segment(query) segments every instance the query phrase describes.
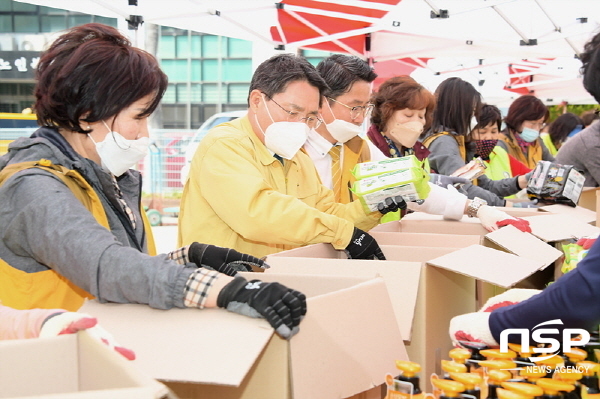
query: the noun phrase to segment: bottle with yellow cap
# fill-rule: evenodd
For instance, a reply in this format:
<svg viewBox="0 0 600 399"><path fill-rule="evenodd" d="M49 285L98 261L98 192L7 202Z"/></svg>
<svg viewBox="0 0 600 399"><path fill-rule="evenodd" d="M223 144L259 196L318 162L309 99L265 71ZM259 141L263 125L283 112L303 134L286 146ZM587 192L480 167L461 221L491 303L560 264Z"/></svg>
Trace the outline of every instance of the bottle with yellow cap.
<svg viewBox="0 0 600 399"><path fill-rule="evenodd" d="M459 398L461 392L465 391L465 386L461 383L453 380L439 379L432 379L431 382L433 386L441 391L440 399L444 399Z"/></svg>
<svg viewBox="0 0 600 399"><path fill-rule="evenodd" d="M502 387L511 391L532 397L537 397L543 395L544 393L543 389L539 386L525 382L502 381L501 385Z"/></svg>
<svg viewBox="0 0 600 399"><path fill-rule="evenodd" d="M583 372L577 369L575 365L567 367L563 367L556 369L553 378L558 380L567 382L574 385L575 389L565 395L566 399L581 399L582 386L579 382L583 376Z"/></svg>
<svg viewBox="0 0 600 399"><path fill-rule="evenodd" d="M514 343L508 343L508 348L517 353L517 357L513 360L518 363L519 367L530 366L535 364L528 358L534 355L533 348L532 346L524 347L522 345Z"/></svg>
<svg viewBox="0 0 600 399"><path fill-rule="evenodd" d="M497 394L499 399L531 399L534 397L523 394L511 391L507 389L499 388L497 390Z"/></svg>
<svg viewBox="0 0 600 399"><path fill-rule="evenodd" d="M441 366L443 373L442 379L451 379L449 373L466 373L468 370L467 364L459 363L453 360L449 360L441 359Z"/></svg>
<svg viewBox="0 0 600 399"><path fill-rule="evenodd" d="M525 367L520 370L519 375L524 378L525 378L528 383L533 384L540 378L546 378L547 372L545 367L537 366L532 366L530 367Z"/></svg>
<svg viewBox="0 0 600 399"><path fill-rule="evenodd" d="M449 351L449 356L453 361L457 363L464 364L467 366L467 370L468 372L470 368L468 363L467 365L467 361L471 356L471 351L467 349L463 348L455 348Z"/></svg>
<svg viewBox="0 0 600 399"><path fill-rule="evenodd" d="M479 368L478 362L486 358L482 355L481 355L480 351L488 348L486 345L478 342L472 342L460 341L460 344L464 347L470 350L471 354L470 358L465 362L468 366L470 371L475 371L473 370Z"/></svg>
<svg viewBox="0 0 600 399"><path fill-rule="evenodd" d="M394 381L386 381L388 384L388 393L386 398L391 399L423 399L423 393L420 388L420 380L417 374L421 369L420 365L414 362L408 361L396 361L396 368L402 372L394 379L400 381L400 384L394 384ZM410 390L400 388L403 382L405 386L411 386ZM390 388L391 385L395 388Z"/></svg>
<svg viewBox="0 0 600 399"><path fill-rule="evenodd" d="M508 380L512 378L512 373L506 370L496 369L489 369L487 373L488 378L487 383L487 388L488 390L486 399L498 399L497 393L497 389L501 387L501 383Z"/></svg>
<svg viewBox="0 0 600 399"><path fill-rule="evenodd" d="M582 370L583 376L581 380L582 388L582 392L581 394L583 399L600 399L600 395L599 382L597 375L598 371L600 371L600 364L594 362L588 361L582 361L577 364L577 368Z"/></svg>
<svg viewBox="0 0 600 399"><path fill-rule="evenodd" d="M481 385L483 381L481 374L475 373L455 373L451 372L449 374L452 380L460 382L465 386L465 390L461 393L474 396L477 399L481 399Z"/></svg>
<svg viewBox="0 0 600 399"><path fill-rule="evenodd" d="M575 367L577 363L583 361L588 357L588 353L584 350L580 348L571 348L570 352L564 352L563 355L564 362L566 367Z"/></svg>
<svg viewBox="0 0 600 399"><path fill-rule="evenodd" d="M547 371L546 377L551 378L556 368L564 363L564 361L562 357L558 355L555 355L548 358L540 360L534 359L535 364L539 367L546 369ZM549 355L543 353L538 356L540 359Z"/></svg>
<svg viewBox="0 0 600 399"><path fill-rule="evenodd" d="M549 378L541 378L536 381L536 385L542 388L544 392L543 399L564 399L564 394L575 390L575 386L569 383L555 379Z"/></svg>

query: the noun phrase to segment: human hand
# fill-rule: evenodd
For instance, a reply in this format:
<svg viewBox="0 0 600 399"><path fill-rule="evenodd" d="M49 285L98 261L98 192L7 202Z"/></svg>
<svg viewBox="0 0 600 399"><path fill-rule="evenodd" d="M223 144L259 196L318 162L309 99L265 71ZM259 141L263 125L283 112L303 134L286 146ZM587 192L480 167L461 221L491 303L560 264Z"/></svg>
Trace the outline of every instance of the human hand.
<svg viewBox="0 0 600 399"><path fill-rule="evenodd" d="M39 337L48 337L66 334L74 334L80 331L85 330L94 338L102 342L129 360L135 360L135 354L132 350L119 346L114 337L99 325L96 318L84 313L72 312L65 312L57 314L55 313L47 318L41 327Z"/></svg>
<svg viewBox="0 0 600 399"><path fill-rule="evenodd" d="M482 343L490 347L499 346L492 335L489 326L489 317L491 312L499 308L515 304L525 300L541 292L540 290L528 289L510 289L503 293L488 299L479 311L456 316L451 319L449 330L450 337L455 345L461 345L461 342L475 342Z"/></svg>
<svg viewBox="0 0 600 399"><path fill-rule="evenodd" d="M481 224L489 231L494 231L501 227L511 224L522 231L531 233L531 229L528 221L520 218L516 218L511 216L506 213L488 205L482 205L477 212L477 216L480 220Z"/></svg>
<svg viewBox="0 0 600 399"><path fill-rule="evenodd" d="M269 323L282 338L289 339L299 331L299 325L307 309L305 295L276 282L269 283L258 280L248 281L240 276L236 276L232 281L223 287L217 298L217 306L242 315L257 318L265 318Z"/></svg>
<svg viewBox="0 0 600 399"><path fill-rule="evenodd" d="M576 244L580 246L585 250L589 250L595 242L597 238L598 237L582 237L581 239L580 237L576 243Z"/></svg>
<svg viewBox="0 0 600 399"><path fill-rule="evenodd" d="M471 182L470 180L463 178L459 177L449 176L432 173L430 173L430 179L429 181L433 184L446 188L450 185L450 186L463 185Z"/></svg>
<svg viewBox="0 0 600 399"><path fill-rule="evenodd" d="M386 214L390 212L395 212L399 210L404 210L408 207L402 196L398 196L386 198L386 199L378 204L378 211L382 214Z"/></svg>
<svg viewBox="0 0 600 399"><path fill-rule="evenodd" d="M199 267L208 266L215 270L230 276L235 276L238 271L243 271L252 272L252 266L260 268L268 268L269 266L262 260L248 254L242 253L230 248L226 248L207 244L202 244L195 242L189 246L188 253L188 259Z"/></svg>
<svg viewBox="0 0 600 399"><path fill-rule="evenodd" d="M345 250L350 259L372 259L385 260L385 257L375 239L367 233L355 227L350 242Z"/></svg>

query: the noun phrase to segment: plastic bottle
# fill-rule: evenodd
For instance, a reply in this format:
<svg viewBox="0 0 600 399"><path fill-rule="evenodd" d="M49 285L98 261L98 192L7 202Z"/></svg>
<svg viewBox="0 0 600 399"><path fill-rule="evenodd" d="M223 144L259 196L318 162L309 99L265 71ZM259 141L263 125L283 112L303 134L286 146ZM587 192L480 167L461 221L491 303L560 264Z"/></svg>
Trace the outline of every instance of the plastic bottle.
<svg viewBox="0 0 600 399"><path fill-rule="evenodd" d="M600 364L594 362L588 361L582 361L577 363L577 367L583 371L583 376L581 380L582 388L581 395L583 399L600 399L600 390L598 377L596 375L600 368Z"/></svg>
<svg viewBox="0 0 600 399"><path fill-rule="evenodd" d="M508 390L509 389L498 388L497 390L498 398L501 399L532 399L532 397L530 396L515 392Z"/></svg>
<svg viewBox="0 0 600 399"><path fill-rule="evenodd" d="M420 379L416 374L421 371L421 366L415 362L407 361L396 361L396 368L402 372L395 378L399 380L410 383L413 387L413 391L412 396L413 399L423 399L423 393L420 388Z"/></svg>
<svg viewBox="0 0 600 399"><path fill-rule="evenodd" d="M536 381L536 385L540 386L543 389L544 393L541 398L546 399L563 399L564 397L563 392L570 392L575 390L575 386L566 382L554 379L548 378L541 378Z"/></svg>
<svg viewBox="0 0 600 399"><path fill-rule="evenodd" d="M440 399L447 399L456 398L460 397L460 393L465 390L465 386L461 383L456 381L443 379L432 379L431 382L433 385L441 391Z"/></svg>
<svg viewBox="0 0 600 399"><path fill-rule="evenodd" d="M471 356L471 351L467 349L463 348L455 348L449 351L449 356L454 362L462 364L466 364L467 367L467 371L469 371L469 365L465 363Z"/></svg>
<svg viewBox="0 0 600 399"><path fill-rule="evenodd" d="M519 344L513 343L508 343L508 347L519 355L513 360L518 363L519 367L530 366L535 364L528 358L534 355L533 348L532 346L527 347L523 347Z"/></svg>
<svg viewBox="0 0 600 399"><path fill-rule="evenodd" d="M512 373L506 370L492 369L487 372L488 377L487 386L488 391L487 394L486 399L498 399L497 393L497 389L501 387L501 383L512 378Z"/></svg>
<svg viewBox="0 0 600 399"><path fill-rule="evenodd" d="M569 367L564 367L556 370L552 378L562 381L567 382L574 385L575 389L571 392L567 393L565 396L566 399L581 399L582 385L578 382L583 378L583 373L575 368L577 366L574 364Z"/></svg>
<svg viewBox="0 0 600 399"><path fill-rule="evenodd" d="M483 377L478 373L453 373L449 373L452 380L460 382L465 386L465 390L461 393L474 396L477 399L481 399L481 385L483 381Z"/></svg>
<svg viewBox="0 0 600 399"><path fill-rule="evenodd" d="M521 369L519 373L521 377L525 378L528 383L533 384L540 378L541 378L545 377L547 373L546 372L544 368L540 367L526 367L522 369Z"/></svg>
<svg viewBox="0 0 600 399"><path fill-rule="evenodd" d="M570 352L567 352L563 353L563 355L565 359L565 366L570 367L575 367L577 363L583 361L587 358L588 354L585 350L578 348L572 348Z"/></svg>
<svg viewBox="0 0 600 399"><path fill-rule="evenodd" d="M554 371L558 365L562 364L564 361L562 357L558 355L555 355L547 359L534 361L536 362L534 363L538 366L548 369L549 371L546 376L546 377L551 378L554 373ZM540 354L540 358L541 357L547 356L544 354Z"/></svg>
<svg viewBox="0 0 600 399"><path fill-rule="evenodd" d="M442 379L451 379L449 375L449 373L463 373L467 372L468 368L467 368L466 364L457 363L456 361L444 360L445 359L441 360L441 366L443 373Z"/></svg>
<svg viewBox="0 0 600 399"><path fill-rule="evenodd" d="M532 397L542 396L544 392L542 388L539 386L524 382L517 382L505 381L501 383L501 387L511 391Z"/></svg>
<svg viewBox="0 0 600 399"><path fill-rule="evenodd" d="M471 355L469 359L466 363L468 366L470 371L472 372L480 367L478 362L486 358L482 355L481 355L480 351L489 348L484 344L476 342L467 342L461 341L461 345L470 350L471 351Z"/></svg>

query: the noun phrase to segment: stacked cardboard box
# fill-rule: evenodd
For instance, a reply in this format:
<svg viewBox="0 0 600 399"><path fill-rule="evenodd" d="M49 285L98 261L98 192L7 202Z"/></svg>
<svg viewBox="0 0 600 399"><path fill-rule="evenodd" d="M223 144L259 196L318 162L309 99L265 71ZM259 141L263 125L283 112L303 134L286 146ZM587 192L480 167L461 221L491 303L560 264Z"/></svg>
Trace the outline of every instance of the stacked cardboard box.
<svg viewBox="0 0 600 399"><path fill-rule="evenodd" d="M81 310L95 315L106 329L116 336L121 344L135 350L137 357L135 363L143 371L166 384L181 398L211 398L228 399L237 398L286 399L345 398L370 390L373 398L379 398L385 376L395 359L408 359L383 278L352 276L313 276L306 273L302 275L286 274L249 274L245 277L279 282L307 294L308 313L300 325L300 333L288 341L275 336L272 329L264 319L254 319L218 309L172 309L164 312L141 305L101 304L95 301L88 301Z"/></svg>
<svg viewBox="0 0 600 399"><path fill-rule="evenodd" d="M49 338L0 341L0 398L16 398L93 399L107 398L116 399L153 399L166 398L169 392L166 387L137 369L134 362L127 361L107 346L93 338L86 332Z"/></svg>

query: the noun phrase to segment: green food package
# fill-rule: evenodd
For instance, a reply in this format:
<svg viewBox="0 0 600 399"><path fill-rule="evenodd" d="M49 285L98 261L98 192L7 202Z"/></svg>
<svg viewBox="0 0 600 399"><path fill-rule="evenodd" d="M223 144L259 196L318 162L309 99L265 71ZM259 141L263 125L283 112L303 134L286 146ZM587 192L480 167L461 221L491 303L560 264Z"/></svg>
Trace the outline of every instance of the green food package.
<svg viewBox="0 0 600 399"><path fill-rule="evenodd" d="M357 180L396 171L405 170L412 168L421 168L424 161L420 161L413 155L403 157L397 158L390 158L380 161L376 161L359 163L353 168L352 173Z"/></svg>
<svg viewBox="0 0 600 399"><path fill-rule="evenodd" d="M429 175L425 170L420 167L411 167L411 168L378 175L358 180L354 184L352 190L360 199L364 207L370 212L377 211L377 205L387 198L399 195L407 202L425 199L429 195L430 189L428 182L429 180Z"/></svg>

